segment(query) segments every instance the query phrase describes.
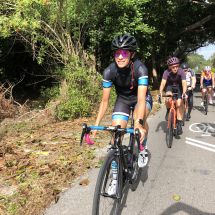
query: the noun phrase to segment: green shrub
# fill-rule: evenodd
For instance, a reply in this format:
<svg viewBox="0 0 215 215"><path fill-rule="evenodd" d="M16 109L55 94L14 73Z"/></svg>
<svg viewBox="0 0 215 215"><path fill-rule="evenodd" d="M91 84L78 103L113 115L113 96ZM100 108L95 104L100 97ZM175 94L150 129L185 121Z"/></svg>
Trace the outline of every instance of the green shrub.
<svg viewBox="0 0 215 215"><path fill-rule="evenodd" d="M41 91L39 92L41 93L39 99L38 98L39 104L41 104L43 107L52 100L56 100L59 97L60 93L59 85L54 85L54 86L50 88L42 87Z"/></svg>
<svg viewBox="0 0 215 215"><path fill-rule="evenodd" d="M81 67L75 67L72 72L65 69L65 79L61 85L60 100L61 100L60 104L58 108L59 110L58 115L60 118L72 120L77 117L90 116L93 109L96 104L100 103L102 95L102 76L95 71L90 71Z"/></svg>

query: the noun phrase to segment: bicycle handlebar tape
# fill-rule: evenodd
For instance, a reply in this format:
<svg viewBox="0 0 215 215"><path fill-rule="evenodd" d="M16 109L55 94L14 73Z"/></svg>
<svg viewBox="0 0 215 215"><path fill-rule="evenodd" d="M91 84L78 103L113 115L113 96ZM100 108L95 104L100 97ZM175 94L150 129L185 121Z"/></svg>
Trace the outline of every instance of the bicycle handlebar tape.
<svg viewBox="0 0 215 215"><path fill-rule="evenodd" d="M87 144L92 145L94 144L94 141L90 141L89 133L87 134L85 134L85 139L87 143Z"/></svg>

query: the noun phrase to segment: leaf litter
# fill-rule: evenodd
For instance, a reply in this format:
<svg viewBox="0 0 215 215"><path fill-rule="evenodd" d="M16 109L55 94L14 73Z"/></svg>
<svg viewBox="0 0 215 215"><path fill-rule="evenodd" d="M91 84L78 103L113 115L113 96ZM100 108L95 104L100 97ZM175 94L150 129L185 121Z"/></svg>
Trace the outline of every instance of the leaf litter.
<svg viewBox="0 0 215 215"><path fill-rule="evenodd" d="M33 119L31 128L24 130L18 130L7 133L2 139L0 143L0 178L1 182L0 189L0 215L13 214L19 215L24 214L42 214L45 209L59 200L59 194L63 191L71 187L77 178L84 174L91 167L99 168L102 164L104 157L100 157L95 160L96 149L103 147L109 143L110 137L109 132L97 132L96 142L94 146L90 146L85 143L80 147L81 127L85 121L91 126L95 120L95 115L90 118L83 118L75 119L74 122L69 121L61 122L54 122L45 124L41 120ZM103 120L106 126L111 123L111 116L107 114ZM83 186L87 186L90 182L87 177L79 183ZM151 114L159 110L160 105L154 105ZM4 189L9 189L12 188L10 193L4 191ZM154 93L153 98L158 93ZM110 115L112 110L108 111Z"/></svg>
<svg viewBox="0 0 215 215"><path fill-rule="evenodd" d="M84 142L82 146L79 146L80 142L80 137L81 127L83 123L83 119L78 119L73 122L72 121L58 122L43 126L37 126L37 129L34 128L27 132L13 132L3 137L0 143L0 180L2 181L0 189L0 214L42 214L44 210L59 199L59 194L71 186L76 178L84 174L89 168L93 167L98 163L94 161L95 146L89 146ZM98 133L99 137L110 139L110 135L107 133ZM13 187L15 188L12 193L3 192L3 188L9 188ZM82 181L82 186L87 186L90 182L87 178ZM93 120L89 120L88 124L93 124ZM100 140L99 147L102 145Z"/></svg>

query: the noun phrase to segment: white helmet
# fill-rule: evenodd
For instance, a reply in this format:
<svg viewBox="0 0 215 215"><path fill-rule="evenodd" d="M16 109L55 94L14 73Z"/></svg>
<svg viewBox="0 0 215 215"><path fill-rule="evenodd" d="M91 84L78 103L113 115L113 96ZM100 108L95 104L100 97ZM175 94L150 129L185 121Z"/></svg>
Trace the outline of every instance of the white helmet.
<svg viewBox="0 0 215 215"><path fill-rule="evenodd" d="M207 72L211 71L211 67L209 66L205 66L204 71L208 71Z"/></svg>

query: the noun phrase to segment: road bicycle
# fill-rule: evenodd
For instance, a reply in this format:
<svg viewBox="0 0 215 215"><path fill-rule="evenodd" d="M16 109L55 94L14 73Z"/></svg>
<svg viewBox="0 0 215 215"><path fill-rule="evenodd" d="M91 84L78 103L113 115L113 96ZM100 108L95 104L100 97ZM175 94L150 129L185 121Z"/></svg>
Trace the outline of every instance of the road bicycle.
<svg viewBox="0 0 215 215"><path fill-rule="evenodd" d="M206 92L204 100L204 105L205 115L207 115L209 102L209 88L212 88L212 86L207 86L206 88Z"/></svg>
<svg viewBox="0 0 215 215"><path fill-rule="evenodd" d="M123 195L123 189L128 182L132 191L135 191L138 185L141 173L141 169L138 165L138 154L140 151L140 143L139 139L140 135L139 133L139 129L135 129L135 136L134 133L134 126L133 113L134 109L135 108L131 107L132 113L131 128L123 129L120 125L107 127L101 126L92 126L88 127L84 123L83 128L80 145L82 145L84 135L87 143L92 145L94 142L89 140L89 134L91 130L104 130L109 131L114 139L114 144L112 144L112 141L110 142L111 146L108 150L109 151L105 158L103 162L98 176L94 194L92 213L94 215L114 214L115 215L119 214L121 209L120 206ZM116 162L117 166L117 180L116 195L108 195L107 191L110 183L113 178L112 166L112 162ZM127 133L130 133L130 140L128 146L122 145L122 136Z"/></svg>
<svg viewBox="0 0 215 215"><path fill-rule="evenodd" d="M166 141L167 147L170 148L172 147L173 140L173 136L176 136L177 134L177 116L176 101L178 98L178 93L173 93L173 95L164 95L161 97L170 97L172 98L171 102L171 106L169 112L168 122L167 126ZM159 101L161 104L161 99L159 96Z"/></svg>
<svg viewBox="0 0 215 215"><path fill-rule="evenodd" d="M185 122L187 118L187 114L188 108L187 100L185 97L183 100L183 113L182 124L184 127L185 123Z"/></svg>

